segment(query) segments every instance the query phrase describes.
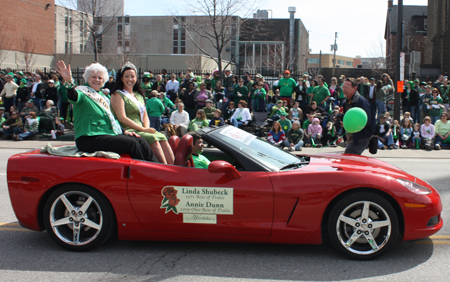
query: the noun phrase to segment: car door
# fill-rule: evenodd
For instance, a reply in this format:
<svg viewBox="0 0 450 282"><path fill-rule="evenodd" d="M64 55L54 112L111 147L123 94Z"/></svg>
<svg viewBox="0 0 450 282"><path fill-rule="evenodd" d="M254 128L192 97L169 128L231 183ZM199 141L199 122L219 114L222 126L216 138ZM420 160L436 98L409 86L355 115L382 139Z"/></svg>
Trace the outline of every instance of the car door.
<svg viewBox="0 0 450 282"><path fill-rule="evenodd" d="M266 172L241 172L241 178L233 180L228 178L224 173L211 173L206 169L165 165L147 162L134 162L130 167L128 186L128 193L130 201L137 216L147 231L178 232L233 235L269 236L271 231L273 214L273 190L271 182Z"/></svg>

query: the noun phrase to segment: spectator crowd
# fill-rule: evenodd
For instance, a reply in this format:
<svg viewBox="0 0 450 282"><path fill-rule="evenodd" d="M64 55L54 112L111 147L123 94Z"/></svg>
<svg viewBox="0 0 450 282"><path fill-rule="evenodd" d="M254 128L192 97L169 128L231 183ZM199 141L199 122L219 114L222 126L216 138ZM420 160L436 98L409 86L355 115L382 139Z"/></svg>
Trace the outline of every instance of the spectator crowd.
<svg viewBox="0 0 450 282"><path fill-rule="evenodd" d="M258 74L254 76L247 72L242 76L233 75L232 71L225 69L222 80L218 70L201 76L194 74L190 68L186 72L175 74L162 69L161 73L145 72L139 84L145 96L143 100L151 127L169 137L173 135L183 136L189 131L195 131L204 127L230 125L252 129L261 136L266 134L256 129L269 128L266 140L275 146L285 147L292 151L308 147L335 146L346 138L343 123L343 105L347 102L343 89L344 75L333 77L328 83L322 75L311 77L306 73L295 81L288 69L270 85L262 75ZM393 120L386 108L387 102L396 92L393 81L387 73L378 78L359 77L355 79L358 93L369 101L372 113L377 121L374 138L378 139L378 148L383 149L413 148L440 149L443 144L450 144L450 125L448 121L449 97L450 86L447 77L441 76L434 82L421 81L415 77L410 81L405 81L401 96L403 116L401 120ZM64 79L53 69L48 75L40 71L32 72L15 71L8 69L0 71L0 89L1 93L0 120L1 130L8 139L21 140L35 136L38 132L49 132L53 140L64 133L64 123L73 123L73 107L69 102ZM118 90L115 76L111 75L101 90L106 96ZM114 113L120 122L119 113Z"/></svg>

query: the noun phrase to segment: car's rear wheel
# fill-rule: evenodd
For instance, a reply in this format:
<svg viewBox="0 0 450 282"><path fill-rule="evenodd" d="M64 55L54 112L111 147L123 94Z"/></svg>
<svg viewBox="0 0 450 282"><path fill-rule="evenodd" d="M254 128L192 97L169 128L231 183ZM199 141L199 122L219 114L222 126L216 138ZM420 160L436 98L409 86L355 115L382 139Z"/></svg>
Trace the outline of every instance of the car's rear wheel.
<svg viewBox="0 0 450 282"><path fill-rule="evenodd" d="M373 259L382 255L395 243L399 233L399 226L397 214L391 204L384 198L377 194L368 192L358 192L345 197L338 201L332 209L330 215L328 223L328 228L330 239L335 248L341 253L354 259L367 260Z"/></svg>
<svg viewBox="0 0 450 282"><path fill-rule="evenodd" d="M113 233L115 216L109 203L105 197L97 191L91 188L81 185L70 184L62 187L53 192L50 196L45 205L44 212L44 221L46 229L49 234L58 244L67 249L74 251L86 251L95 248L109 239Z"/></svg>

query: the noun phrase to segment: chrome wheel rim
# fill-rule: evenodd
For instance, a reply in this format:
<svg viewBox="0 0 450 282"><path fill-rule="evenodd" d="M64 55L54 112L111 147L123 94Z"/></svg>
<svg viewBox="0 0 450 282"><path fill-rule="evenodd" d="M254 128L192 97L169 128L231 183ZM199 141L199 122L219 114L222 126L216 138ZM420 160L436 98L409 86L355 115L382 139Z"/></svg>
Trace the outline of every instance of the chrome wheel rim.
<svg viewBox="0 0 450 282"><path fill-rule="evenodd" d="M338 239L342 246L352 253L360 255L369 255L377 252L385 246L389 240L392 230L392 226L390 218L387 212L379 205L373 202L367 201L359 201L351 204L344 209L339 216L336 225L336 231Z"/></svg>
<svg viewBox="0 0 450 282"><path fill-rule="evenodd" d="M50 224L55 235L62 241L67 244L77 246L82 246L88 244L97 238L102 228L103 222L103 216L101 208L95 199L86 193L79 191L71 191L60 195L53 203L49 213L50 220Z"/></svg>

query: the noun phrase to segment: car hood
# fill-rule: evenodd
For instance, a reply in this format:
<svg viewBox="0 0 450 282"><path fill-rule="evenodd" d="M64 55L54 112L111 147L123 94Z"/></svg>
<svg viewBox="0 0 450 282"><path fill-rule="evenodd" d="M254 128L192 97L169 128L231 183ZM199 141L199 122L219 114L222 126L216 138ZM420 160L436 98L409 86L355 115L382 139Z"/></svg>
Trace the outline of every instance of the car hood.
<svg viewBox="0 0 450 282"><path fill-rule="evenodd" d="M389 175L395 178L402 178L416 182L416 177L415 177L396 167L383 161L374 158L349 154L340 154L330 153L328 154L321 154L299 155L301 156L310 158L310 164L305 167L309 170L320 171L337 171L341 170L346 171L380 173Z"/></svg>

